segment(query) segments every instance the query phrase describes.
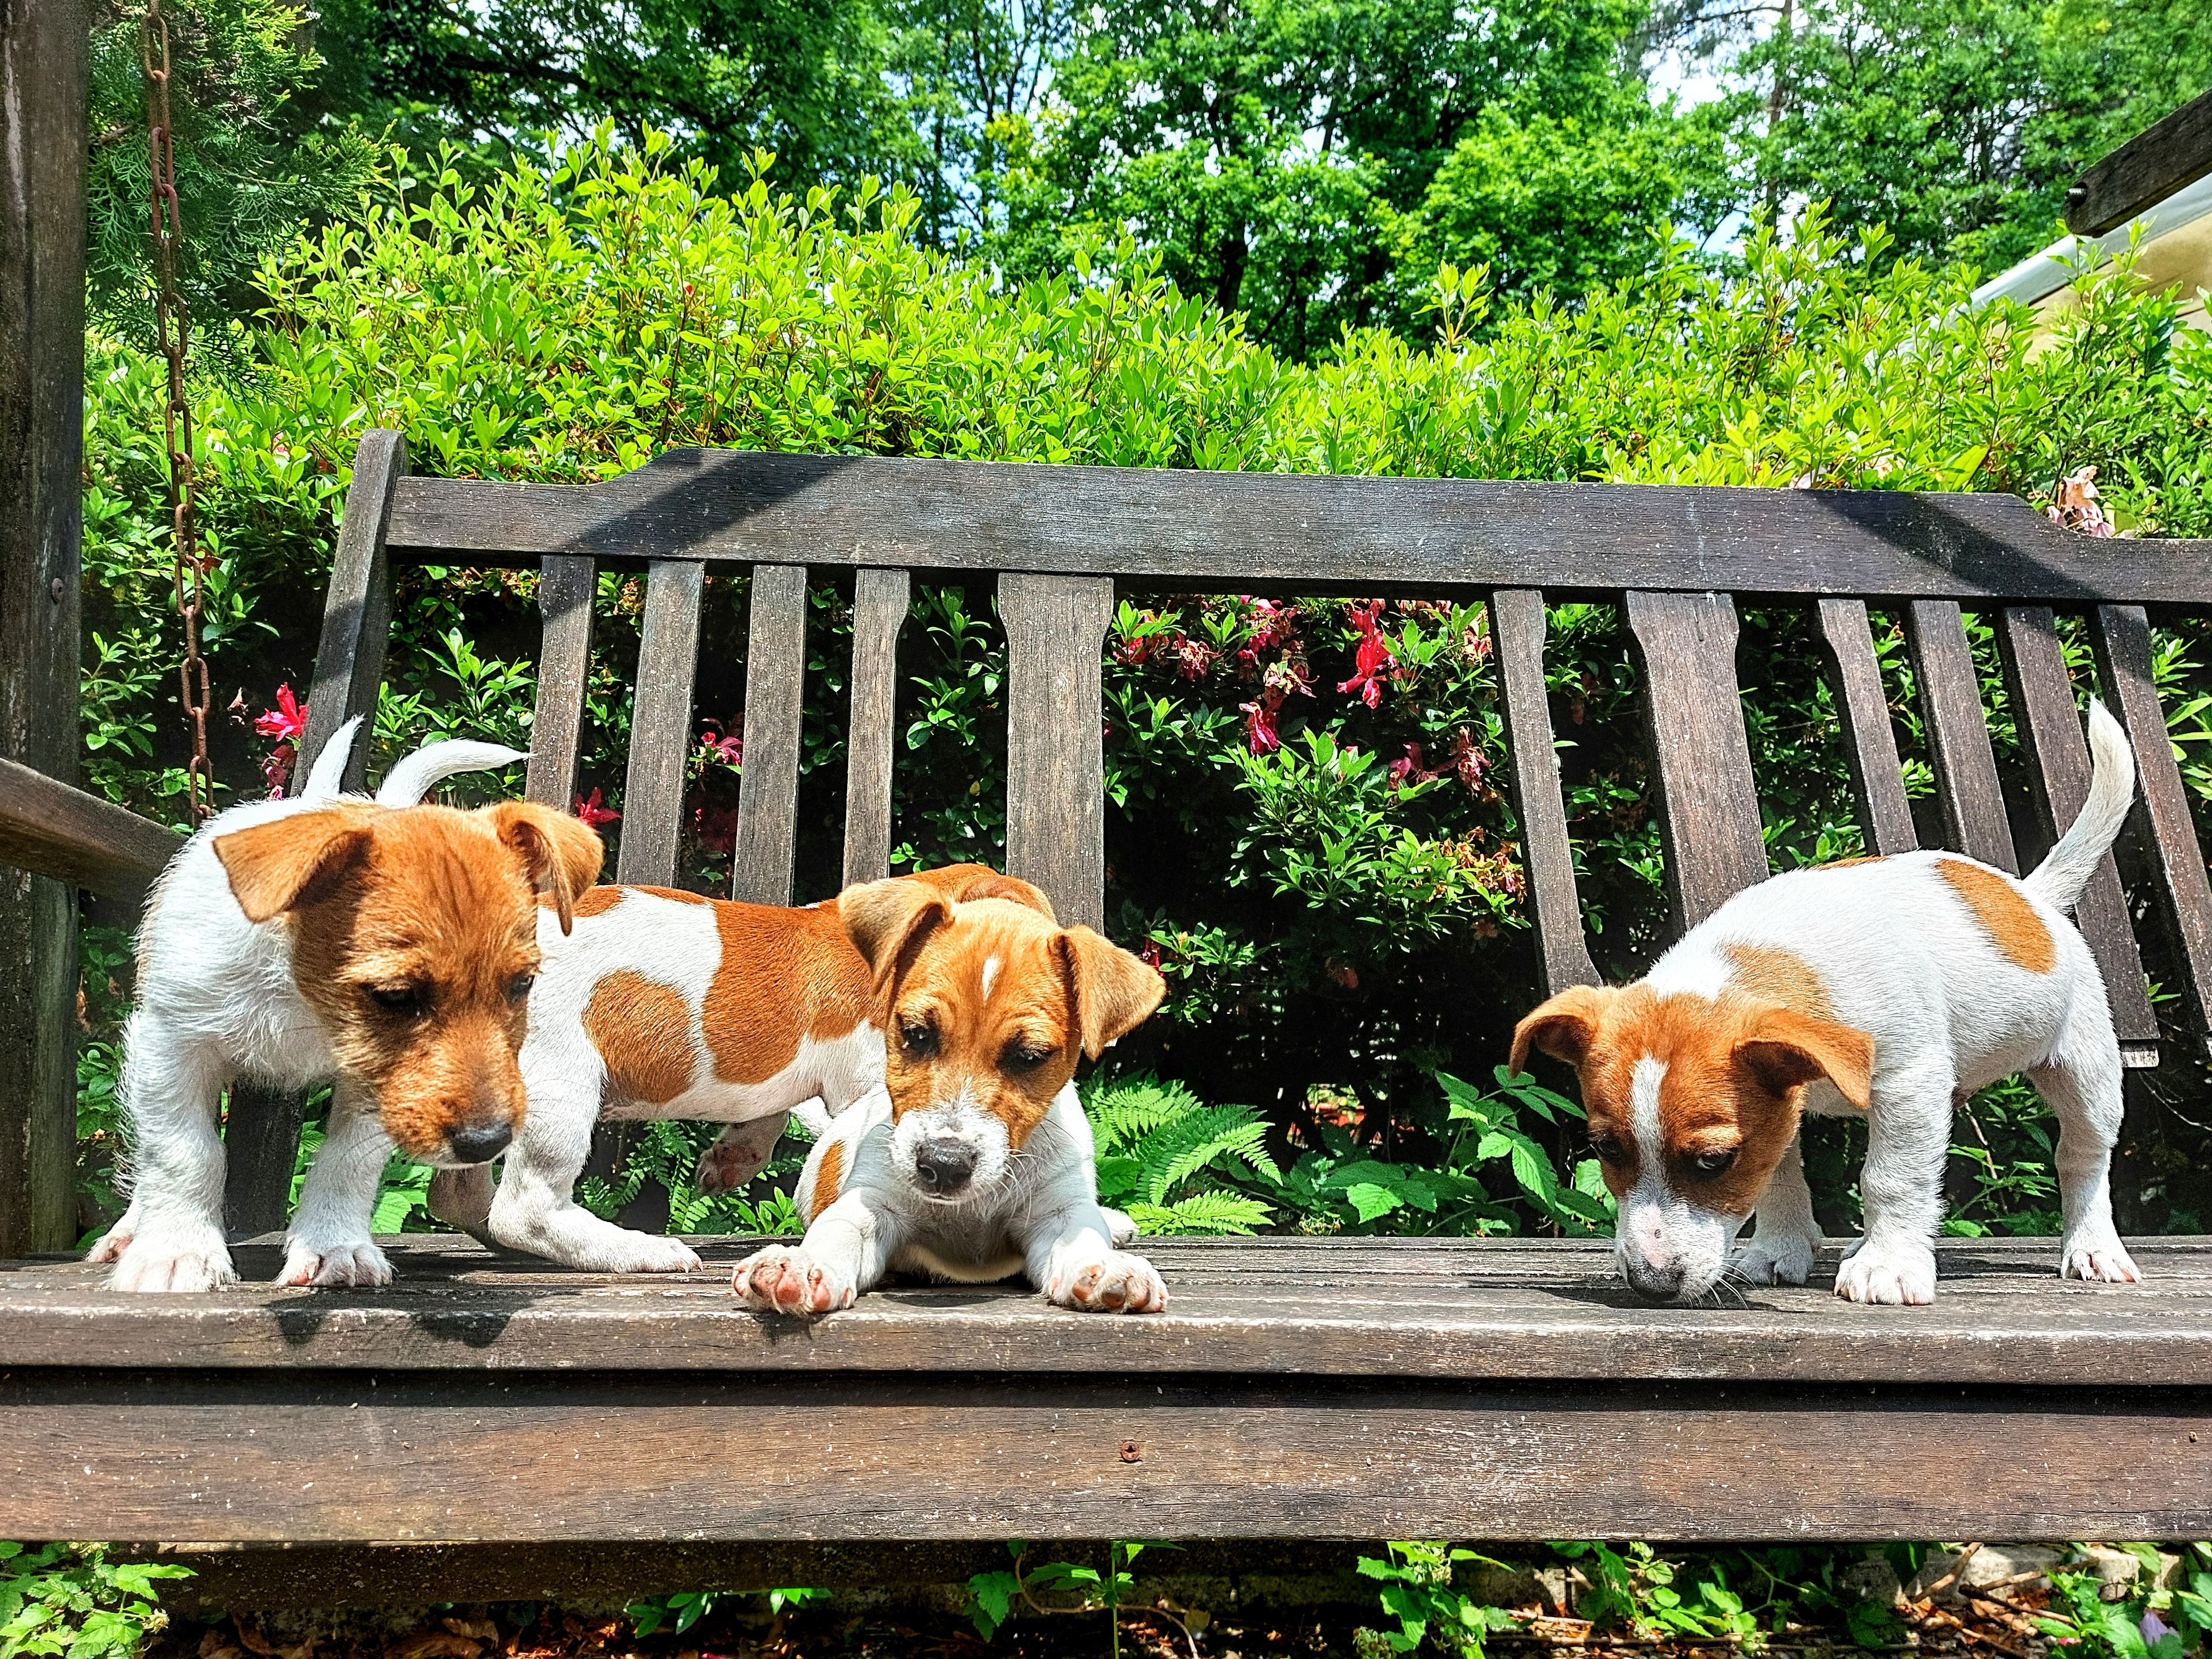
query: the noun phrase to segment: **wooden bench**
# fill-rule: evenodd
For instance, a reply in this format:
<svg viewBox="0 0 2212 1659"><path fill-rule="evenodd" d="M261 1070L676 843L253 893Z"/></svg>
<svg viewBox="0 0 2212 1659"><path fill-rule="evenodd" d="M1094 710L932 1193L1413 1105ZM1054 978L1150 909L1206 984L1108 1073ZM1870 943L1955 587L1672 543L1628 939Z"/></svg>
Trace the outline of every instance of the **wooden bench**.
<svg viewBox="0 0 2212 1659"><path fill-rule="evenodd" d="M277 1291L268 1249L242 1250L246 1285L208 1298L118 1298L82 1265L41 1260L0 1268L0 1534L293 1541L1644 1535L1657 1538L2200 1535L2212 1530L2212 1242L2146 1242L2142 1288L2060 1285L2050 1242L1947 1243L1936 1309L1863 1310L1813 1290L1754 1291L1735 1310L1650 1310L1617 1287L1601 1246L1535 1243L1265 1240L1158 1244L1174 1302L1157 1320L1062 1315L1012 1288L896 1289L811 1330L760 1323L730 1304L722 1270L744 1244L708 1240L709 1273L680 1280L595 1279L428 1239L400 1244L400 1281L386 1292ZM2212 544L2101 542L2066 533L2014 498L1181 473L688 451L589 489L411 478L395 434L362 444L329 594L304 753L376 698L397 562L538 568L544 636L528 793L563 808L572 801L599 570L642 568L646 595L617 878L673 879L706 572L751 574L735 897L786 903L793 895L809 576L849 581L854 605L844 879L884 874L890 850L896 648L914 580L990 586L1009 641L1007 862L1076 921L1104 920L1101 650L1117 592L1443 596L1488 604L1545 990L1591 981L1543 678L1547 599L1621 603L1642 659L1674 925L1690 925L1768 870L1734 662L1738 599L1814 605L1871 850L1916 844L1866 605L1893 609L1906 628L1948 846L2020 868L1961 609L1993 616L2045 840L2079 807L2089 765L2055 617L2084 613L2103 684L2142 767L2136 899L2170 934L2172 1038L2196 1045L2212 1024L2212 896L2151 679L2150 610L2212 605ZM9 805L0 778L0 857L94 884L142 883L166 842L68 795ZM232 1103L231 1223L244 1236L281 1225L297 1105L248 1093ZM2155 1064L2160 1042L2119 876L2108 860L2081 903L2131 1066Z"/></svg>

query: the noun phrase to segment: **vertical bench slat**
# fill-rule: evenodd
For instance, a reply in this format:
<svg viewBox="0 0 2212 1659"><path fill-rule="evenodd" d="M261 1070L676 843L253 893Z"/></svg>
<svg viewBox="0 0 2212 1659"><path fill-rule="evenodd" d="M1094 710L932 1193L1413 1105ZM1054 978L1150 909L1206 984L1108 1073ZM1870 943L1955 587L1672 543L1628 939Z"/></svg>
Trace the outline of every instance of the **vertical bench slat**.
<svg viewBox="0 0 2212 1659"><path fill-rule="evenodd" d="M2200 1033L2212 1030L2212 883L2194 830L2186 789L2179 770L2154 680L2151 634L2145 611L2140 606L2105 605L2090 612L2091 637L2106 702L2130 735L2138 771L2136 838L2154 870L2161 910L2170 927L2185 986L2186 1022Z"/></svg>
<svg viewBox="0 0 2212 1659"><path fill-rule="evenodd" d="M1544 670L1547 617L1540 592L1518 589L1493 592L1488 607L1508 739L1514 805L1521 826L1522 859L1547 994L1600 981L1588 950L1579 903Z"/></svg>
<svg viewBox="0 0 2212 1659"><path fill-rule="evenodd" d="M574 799L576 770L590 668L597 574L595 561L581 556L548 556L542 563L538 596L543 627L526 791L528 799L565 811Z"/></svg>
<svg viewBox="0 0 2212 1659"><path fill-rule="evenodd" d="M1960 605L1950 600L1917 600L1905 607L1907 636L1948 846L1976 860L2016 874L2018 866L1979 692L1978 677Z"/></svg>
<svg viewBox="0 0 2212 1659"><path fill-rule="evenodd" d="M1104 860L1103 642L1113 611L1114 584L1110 578L1064 577L1007 573L998 580L999 606L1009 644L1007 862L1009 872L1044 890L1064 924L1103 928Z"/></svg>
<svg viewBox="0 0 2212 1659"><path fill-rule="evenodd" d="M2021 741L2029 762L2033 797L2043 830L2054 842L2078 814L2087 798L2092 767L2080 716L2050 607L2008 607L2001 613L1998 640ZM2148 996L2125 896L2112 858L2102 860L2075 908L2076 923L2099 963L2124 1054L2133 1066L2156 1065L2158 1024Z"/></svg>
<svg viewBox="0 0 2212 1659"><path fill-rule="evenodd" d="M306 1098L301 1092L264 1089L240 1081L230 1087L225 1115L224 1136L226 1157L224 1220L227 1237L234 1242L285 1228Z"/></svg>
<svg viewBox="0 0 2212 1659"><path fill-rule="evenodd" d="M1817 620L1846 739L1846 755L1862 829L1869 851L1884 855L1915 850L1917 843L1887 697L1883 690L1865 603L1857 599L1822 599L1818 604Z"/></svg>
<svg viewBox="0 0 2212 1659"><path fill-rule="evenodd" d="M863 568L856 572L848 732L848 758L842 877L845 884L879 879L888 875L892 829L892 775L896 690L896 645L910 605L910 579L907 571Z"/></svg>
<svg viewBox="0 0 2212 1659"><path fill-rule="evenodd" d="M792 903L805 654L807 574L803 566L762 565L753 569L749 612L746 687L744 713L744 757L730 893L738 902L783 906Z"/></svg>
<svg viewBox="0 0 2212 1659"><path fill-rule="evenodd" d="M339 726L350 718L363 717L369 727L358 737L343 775L343 787L353 792L363 789L391 617L391 592L385 548L398 479L407 471L407 449L402 434L375 428L365 434L357 450L326 598L325 612L309 692L307 723L298 761L301 778Z"/></svg>
<svg viewBox="0 0 2212 1659"><path fill-rule="evenodd" d="M1724 594L1630 592L1626 607L1645 679L1645 705L1657 762L1667 886L1678 933L1695 927L1735 893L1766 878L1769 873L1735 665L1738 625L1733 602Z"/></svg>
<svg viewBox="0 0 2212 1659"><path fill-rule="evenodd" d="M624 884L672 885L676 873L686 762L690 744L692 708L703 582L703 565L692 560L653 561L647 574L617 875Z"/></svg>

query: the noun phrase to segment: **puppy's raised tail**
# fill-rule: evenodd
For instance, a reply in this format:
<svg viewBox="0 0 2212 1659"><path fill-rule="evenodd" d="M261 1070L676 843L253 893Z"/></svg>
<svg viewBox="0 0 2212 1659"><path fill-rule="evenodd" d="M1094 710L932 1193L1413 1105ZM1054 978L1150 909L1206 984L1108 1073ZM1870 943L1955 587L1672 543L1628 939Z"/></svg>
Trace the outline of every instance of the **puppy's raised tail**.
<svg viewBox="0 0 2212 1659"><path fill-rule="evenodd" d="M2100 701L2092 699L2088 708L2087 736L2093 760L2093 773L2088 795L2079 815L2046 858L2025 879L2024 884L2033 893L2062 910L2072 908L2123 826L2135 799L2136 771L2132 752L2125 732Z"/></svg>
<svg viewBox="0 0 2212 1659"><path fill-rule="evenodd" d="M530 758L527 753L500 744L454 739L427 745L393 765L374 798L379 805L393 808L416 805L443 779L464 772L499 769ZM305 800L332 800L340 795L343 773L363 720L356 716L342 725L317 756L297 798Z"/></svg>

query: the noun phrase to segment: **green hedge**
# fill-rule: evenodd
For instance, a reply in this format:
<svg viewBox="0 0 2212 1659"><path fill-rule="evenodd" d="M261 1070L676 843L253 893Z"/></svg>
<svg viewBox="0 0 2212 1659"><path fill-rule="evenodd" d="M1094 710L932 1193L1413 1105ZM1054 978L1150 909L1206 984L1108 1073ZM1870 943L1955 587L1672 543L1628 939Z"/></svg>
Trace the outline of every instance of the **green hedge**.
<svg viewBox="0 0 2212 1659"><path fill-rule="evenodd" d="M1972 274L1877 260L1876 238L1845 245L1808 213L1787 237L1757 230L1725 272L1676 252L1657 274L1565 309L1544 300L1492 308L1482 272L1439 272L1431 343L1355 332L1317 367L1287 365L1243 337L1239 319L1175 294L1128 245L1095 246L1061 279L1020 286L915 245L909 199L778 195L764 171L726 197L708 172L601 139L546 170L405 181L398 206L327 231L261 273L270 307L236 355L251 373L198 390L215 597L209 650L232 720L218 734L220 774L245 793L273 749L253 721L306 677L350 451L369 425L400 428L418 471L571 482L612 476L679 445L1220 469L2014 491L2039 502L2090 466L2118 524L2141 535L2212 535L2212 343L2111 269L2081 276L2078 307L2042 346L2015 307L1967 307ZM1117 935L1159 957L1173 995L1127 1061L1182 1080L1206 1101L1255 1103L1285 1164L1332 1134L1410 1168L1443 1158L1450 1103L1434 1074L1486 1077L1534 984L1486 622L1479 608L1157 595L1125 602L1109 646L1109 906ZM94 778L115 799L173 817L180 798L155 370L140 353L96 345L88 417L86 699ZM1658 943L1660 864L1632 659L1612 607L1557 609L1549 672L1589 919L1604 968L1632 974ZM999 857L1003 847L1003 638L975 596L922 589L907 638L896 822L901 862ZM504 571L411 570L402 577L379 756L445 732L528 738L534 577ZM1779 868L1858 849L1834 712L1801 610L1748 611L1741 662L1772 860ZM742 579L711 583L686 869L706 879L725 869L739 748ZM1961 1224L2047 1225L2051 1205L2030 1099L1997 1093L1961 1129ZM618 811L640 585L606 575L583 787ZM806 715L800 897L835 888L844 732L830 694ZM2164 638L2164 669L2198 799L2211 799L2193 623ZM825 694L840 690L850 641L844 599L817 588L809 665ZM1919 806L1929 781L1893 618L1876 623ZM1842 1143L1816 1148L1824 1203L1840 1225L1851 1204ZM2154 1171L2139 1196L2152 1226L2203 1201ZM1978 635L2002 759L2018 762L1985 629ZM2167 1122L2149 1152L2186 1180L2197 1143ZM1408 1210L1326 1224L1433 1225ZM1977 1173L1980 1135L2015 1162ZM1565 1127L1540 1132L1565 1163L1577 1150ZM103 1123L97 1048L87 1121ZM2160 1086L2198 1089L2181 1065Z"/></svg>

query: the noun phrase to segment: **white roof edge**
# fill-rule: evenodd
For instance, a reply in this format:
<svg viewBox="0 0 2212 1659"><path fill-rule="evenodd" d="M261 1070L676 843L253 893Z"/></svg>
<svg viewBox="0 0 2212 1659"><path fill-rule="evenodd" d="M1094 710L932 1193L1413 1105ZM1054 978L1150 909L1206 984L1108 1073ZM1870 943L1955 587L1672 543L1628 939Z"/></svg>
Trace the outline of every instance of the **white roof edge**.
<svg viewBox="0 0 2212 1659"><path fill-rule="evenodd" d="M2069 235L1977 288L1970 296L1969 304L1978 307L2002 298L2032 305L2067 286L2075 275L2064 261L2080 261L2086 246L2092 244L2110 254L2128 246L2131 225L2124 225L2094 240ZM2166 234L2212 214L2212 177L2208 175L2143 211L2134 222L2144 223L2153 234Z"/></svg>

